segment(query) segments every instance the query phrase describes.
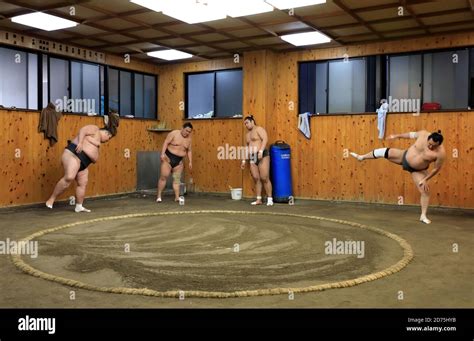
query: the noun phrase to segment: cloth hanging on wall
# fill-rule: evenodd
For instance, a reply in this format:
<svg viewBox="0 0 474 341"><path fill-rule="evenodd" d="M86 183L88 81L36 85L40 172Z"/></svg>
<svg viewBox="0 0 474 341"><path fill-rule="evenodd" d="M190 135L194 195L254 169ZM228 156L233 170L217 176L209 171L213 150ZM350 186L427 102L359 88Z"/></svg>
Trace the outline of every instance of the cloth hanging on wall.
<svg viewBox="0 0 474 341"><path fill-rule="evenodd" d="M379 132L378 139L383 139L385 135L386 119L387 113L389 106L386 102L384 104L383 102L379 109L377 109L377 122L378 120L377 128Z"/></svg>
<svg viewBox="0 0 474 341"><path fill-rule="evenodd" d="M307 113L300 114L298 118L298 128L308 140L309 138L310 140L311 136L310 126L309 119L310 113L306 112Z"/></svg>
<svg viewBox="0 0 474 341"><path fill-rule="evenodd" d="M58 141L57 126L62 114L61 112L56 111L55 105L53 103L50 103L41 111L40 115L38 127L38 132L44 133L44 138L50 140L50 146L52 146Z"/></svg>

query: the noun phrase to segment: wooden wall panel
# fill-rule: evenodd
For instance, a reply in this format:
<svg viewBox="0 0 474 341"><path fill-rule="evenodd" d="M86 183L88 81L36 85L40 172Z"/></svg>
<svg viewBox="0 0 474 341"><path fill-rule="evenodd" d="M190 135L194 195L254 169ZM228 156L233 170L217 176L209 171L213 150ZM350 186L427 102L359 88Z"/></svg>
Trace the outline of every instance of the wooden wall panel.
<svg viewBox="0 0 474 341"><path fill-rule="evenodd" d="M381 146L408 147L409 141L386 142L377 140L376 114L369 114L313 117L311 121L312 138L308 141L297 129L298 92L297 63L301 61L335 58L340 58L346 53L351 57L382 53L406 52L415 50L445 48L457 46L474 46L474 33L466 33L419 39L413 39L327 49L304 50L290 53L274 53L270 51L257 51L246 53L237 64L231 59L189 63L170 64L158 66L132 60L131 64L125 64L121 57L107 56L107 64L159 74L158 103L159 122L165 122L170 129L179 129L185 120L180 102L184 102L184 73L240 67L244 68L244 82L243 115L254 114L258 123L267 129L271 143L277 140L284 140L292 146L292 167L294 192L297 197L319 199L375 202L396 204L401 196L405 203L418 203L419 195L407 172L402 172L400 167L381 160L361 164L350 158L343 158L344 148L362 152ZM101 124L101 118L67 115L61 119L59 128L60 142L51 149L36 131L39 113L0 110L1 150L0 206L41 202L45 200L62 173L60 158L67 139L74 137L80 127L86 124ZM473 151L473 112L428 113L415 116L408 114L391 114L387 121L387 133L410 131L425 128L430 130L441 129L445 135L448 159L442 172L432 180L432 205L474 208ZM242 173L239 169L239 161L217 160L217 148L227 143L232 146L243 145L245 129L241 119L194 120L194 170L186 173L188 179L192 176L197 190L207 192L228 192L228 186L243 186L246 196L255 194L248 168ZM136 183L136 152L140 150L160 150L167 133L150 133L145 129L157 122L123 119L117 137L104 147L98 164L91 167L90 183L87 195L92 196L134 191ZM15 159L14 154L16 147L22 151L21 158ZM124 159L124 151L127 147L131 153L131 159ZM459 158L453 158L453 148L458 150ZM73 194L72 189L62 197Z"/></svg>
<svg viewBox="0 0 474 341"><path fill-rule="evenodd" d="M413 142L409 140L381 141L377 139L377 123L374 115L342 115L338 116L321 116L311 118L312 139L308 141L300 132L296 136L289 133L287 138L281 135L292 147L292 168L294 192L297 197L331 200L343 200L373 202L397 204L401 196L405 204L418 204L419 196L409 173L402 171L401 167L383 160L366 161L361 163L352 158L344 158L344 149L365 153L382 146L406 149ZM432 204L441 206L474 207L473 175L472 171L474 142L470 138L468 132L474 128L473 112L444 112L442 113L426 113L416 116L409 114L390 114L387 123L387 134L414 131L425 129L431 131L442 130L446 140L444 144L447 151L447 159L442 171L431 180ZM285 127L287 131L297 131L295 118L293 127ZM459 158L453 157L453 149L458 149Z"/></svg>
<svg viewBox="0 0 474 341"><path fill-rule="evenodd" d="M243 124L241 119L190 120L194 127L193 136L193 170L189 173L186 160L186 183L192 177L196 191L209 192L229 192L228 186L237 187L242 186L242 172L239 167L239 161L233 160L217 160L218 147L228 145L237 147L243 144ZM190 72L194 72L236 68L240 68L244 66L242 57L239 63L235 63L233 59L192 63L185 63L169 65L160 67L159 97L158 102L160 122L165 122L171 129L180 129L184 121L184 108L181 104L185 103L184 74ZM166 136L164 133L159 139L160 149Z"/></svg>
<svg viewBox="0 0 474 341"><path fill-rule="evenodd" d="M34 112L12 111L1 110L0 115L0 127L7 127L0 141L0 148L2 149L0 206L10 206L31 203L43 202L48 198L55 184L62 176L61 156L68 139L74 138L82 126L89 124L103 125L103 118L74 115L66 115L61 118L58 130L59 141L53 147L49 147L49 141L43 139L43 134L36 132L40 113ZM134 191L136 187L136 159L137 151L156 150L157 142L157 134L147 132L146 128L151 125L150 121L142 121L122 118L117 136L101 147L99 161L89 168L90 172L87 196L94 196ZM72 186L61 198L66 198L74 194L74 186ZM130 159L125 158L124 151L127 147L130 151ZM22 153L20 158L14 157L17 149Z"/></svg>

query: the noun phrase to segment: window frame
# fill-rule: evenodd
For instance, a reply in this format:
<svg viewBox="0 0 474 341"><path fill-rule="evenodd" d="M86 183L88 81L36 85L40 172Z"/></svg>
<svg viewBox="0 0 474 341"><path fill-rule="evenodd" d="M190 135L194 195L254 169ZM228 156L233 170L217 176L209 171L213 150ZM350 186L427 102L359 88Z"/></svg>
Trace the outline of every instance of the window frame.
<svg viewBox="0 0 474 341"><path fill-rule="evenodd" d="M244 83L243 78L244 72L243 67L239 67L235 68L230 68L214 70L210 70L190 72L183 72L184 82L184 98L185 102L184 115L183 120L211 120L234 119L242 119L243 115L243 103ZM208 118L194 118L188 117L189 113L188 106L189 101L188 80L188 76L193 75L204 74L208 74L212 73L214 75L213 79L214 93L213 104L214 114L217 115L215 110L217 105L217 98L216 94L217 86L216 76L218 72L224 72L227 71L241 71L242 73L242 117L215 116Z"/></svg>
<svg viewBox="0 0 474 341"><path fill-rule="evenodd" d="M17 107L14 108L8 107L1 108L4 110L10 110L33 111L41 111L43 107L42 104L42 74L43 76L42 69L42 57L41 59L42 52L26 48L19 46L13 46L6 44L0 43L0 47L3 48L9 49L14 51L18 51L26 53L27 60L26 61L26 75L28 81L29 71L28 65L29 59L29 53L34 54L37 56L37 89L37 105L38 109L21 108ZM29 84L27 81L26 88L26 105L28 108L29 98Z"/></svg>
<svg viewBox="0 0 474 341"><path fill-rule="evenodd" d="M104 78L107 80L104 84L104 90L106 94L104 101L104 112L109 112L109 89L108 85L109 81L109 75L110 69L118 70L118 113L120 114L120 71L127 72L131 73L131 92L132 96L131 103L131 108L135 109L135 74L139 74L153 77L154 81L155 91L155 109L156 117L152 118L138 117L131 118L129 119L147 120L151 120L155 121L159 119L158 110L158 81L159 75L146 72L132 70L120 67L110 65L106 65L104 72ZM123 116L119 118L126 118L128 117Z"/></svg>
<svg viewBox="0 0 474 341"><path fill-rule="evenodd" d="M104 102L103 109L101 103L99 103L99 112L97 116L103 116L102 111L107 114L109 109L108 102L109 98L108 75L109 68L130 72L132 75L132 86L134 92L134 74L137 73L153 77L155 90L155 118L136 117L132 119L156 121L159 117L158 110L158 95L159 75L147 72L139 71L92 61L71 57L44 51L40 51L19 46L13 46L8 44L0 43L0 47L16 51L25 52L28 57L28 53L36 54L37 58L37 105L38 109L18 108L13 108L5 107L1 109L6 110L29 111L41 111L51 100L51 81L50 58L54 58L67 61L68 63L68 98L71 98L72 91L71 66L72 62L84 63L99 66L99 97L101 97L101 87L102 79L104 82ZM43 103L43 85L42 81L44 73L43 70L43 55L47 60L47 70L46 70L48 82L47 86L48 92L48 103ZM63 115L74 115L87 116L87 113L83 113L63 112ZM27 105L28 107L28 98L29 90L28 83L26 87ZM103 67L103 79L100 71L100 67ZM133 91L132 100L134 106L134 93ZM121 118L126 119L128 117L121 116ZM27 65L27 77L28 75L28 63Z"/></svg>
<svg viewBox="0 0 474 341"><path fill-rule="evenodd" d="M420 103L423 104L424 86L424 55L440 52L454 52L460 50L467 50L468 56L468 71L469 75L468 90L468 106L464 108L453 108L437 110L437 112L469 111L468 107L473 109L474 107L474 92L472 78L474 78L474 62L470 62L474 60L474 45L460 46L438 49L418 50L406 52L401 52L377 54L352 57L348 59L366 58L366 72L368 69L368 58L376 56L381 56L380 71L380 98L375 95L376 102L382 98L388 98L390 94L390 57L395 56L400 56L421 55L421 92ZM326 62L329 68L329 62L344 59L342 58L336 58L334 59L308 60L297 62L298 78L297 84L298 102L298 114L302 113L301 108L300 91L299 84L301 64L310 63L322 63ZM351 115L359 115L369 113L351 112L343 113L320 113L319 115L313 114L313 116ZM433 111L420 110L420 113ZM403 114L403 112L392 112L395 114ZM313 108L316 109L316 102L314 102ZM330 104L326 100L326 108ZM368 108L367 98L366 100L366 108ZM326 81L329 82L329 73ZM329 90L326 97L329 98ZM367 97L369 88L367 86ZM376 107L378 102L375 103ZM373 87L376 89L376 85Z"/></svg>

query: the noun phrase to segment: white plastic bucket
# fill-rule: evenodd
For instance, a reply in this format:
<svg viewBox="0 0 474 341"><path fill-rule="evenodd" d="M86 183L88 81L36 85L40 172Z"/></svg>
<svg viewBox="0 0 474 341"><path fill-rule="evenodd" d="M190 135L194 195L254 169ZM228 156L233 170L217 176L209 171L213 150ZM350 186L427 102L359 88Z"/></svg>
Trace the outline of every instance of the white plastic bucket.
<svg viewBox="0 0 474 341"><path fill-rule="evenodd" d="M233 200L241 200L242 196L242 188L232 188L231 191L231 196Z"/></svg>

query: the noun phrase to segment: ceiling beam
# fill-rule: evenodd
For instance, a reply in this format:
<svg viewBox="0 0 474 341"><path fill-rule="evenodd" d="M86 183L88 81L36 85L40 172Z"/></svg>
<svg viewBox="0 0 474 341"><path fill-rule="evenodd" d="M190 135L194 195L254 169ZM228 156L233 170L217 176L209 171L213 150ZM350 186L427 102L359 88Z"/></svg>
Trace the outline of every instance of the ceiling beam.
<svg viewBox="0 0 474 341"><path fill-rule="evenodd" d="M458 26L468 24L474 24L473 20L461 20L461 21L446 23L443 24L427 25L427 28L440 28ZM384 34L397 33L402 33L422 30L422 28L420 27L410 27L412 28L399 29L395 29L383 31ZM364 36L371 35L371 33L362 33L364 34L359 34L344 36L343 39L347 39L363 37ZM440 32L436 32L434 33L438 33ZM348 43L350 42L345 42Z"/></svg>
<svg viewBox="0 0 474 341"><path fill-rule="evenodd" d="M407 0L399 0L399 2L403 9L405 9L410 15L425 32L425 33L429 34L431 33L428 28L423 22L422 20L418 18L416 13L409 7L411 6L407 4Z"/></svg>
<svg viewBox="0 0 474 341"><path fill-rule="evenodd" d="M227 54L233 55L234 51L222 48L211 43L205 43L194 38L188 37L184 34L179 34L165 28L159 28L161 29L156 28L149 24L143 22L139 20L126 17L121 19L137 25L163 32L176 37L187 40L202 44L204 46L210 47L219 51L229 53ZM104 14L109 15L109 14L114 17L118 17L117 14L89 4L83 4L82 6L96 11ZM140 40L140 37L127 33L122 33L120 34L136 40ZM92 26L93 25L97 26L97 24L85 23ZM161 41L158 37L156 41ZM174 49L177 47L168 47ZM160 45L165 46L165 45L160 43ZM108 30L117 32L115 30Z"/></svg>
<svg viewBox="0 0 474 341"><path fill-rule="evenodd" d="M409 39L413 39L426 37L425 33L421 34L417 34L403 37L387 37L383 39L364 40L352 42L346 42L347 45L361 45L369 43L376 43L394 41L399 41ZM440 32L436 32L432 33L431 37L441 36L447 34L454 34L459 33L474 32L474 28L470 29L458 29L448 30Z"/></svg>
<svg viewBox="0 0 474 341"><path fill-rule="evenodd" d="M470 8L460 8L458 9L454 9L446 11L439 11L421 14L416 15L419 18L427 18L434 17L442 15L446 15L464 13ZM393 18L389 18L366 21L366 23L371 25L378 24L384 24L386 23L413 20L413 18L406 16L398 16ZM358 27L363 25L359 22L355 23L327 26L322 27L329 30L336 29L341 29Z"/></svg>
<svg viewBox="0 0 474 341"><path fill-rule="evenodd" d="M359 22L364 26L370 31L376 35L381 39L383 39L383 35L379 32L374 29L362 19L359 15L355 13L349 8L345 5L343 4L341 0L333 0L333 3L346 12L353 18Z"/></svg>

